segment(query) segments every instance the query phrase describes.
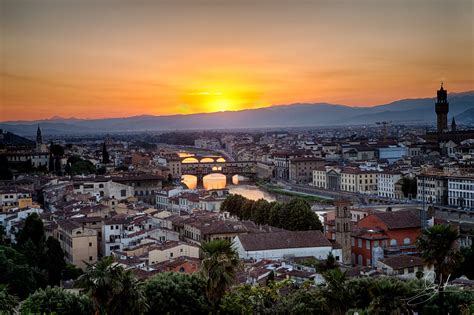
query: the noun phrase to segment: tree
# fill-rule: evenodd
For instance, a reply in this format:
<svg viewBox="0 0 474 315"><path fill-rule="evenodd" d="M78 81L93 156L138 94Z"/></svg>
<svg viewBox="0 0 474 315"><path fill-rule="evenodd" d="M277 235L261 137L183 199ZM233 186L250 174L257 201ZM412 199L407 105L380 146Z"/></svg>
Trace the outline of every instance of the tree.
<svg viewBox="0 0 474 315"><path fill-rule="evenodd" d="M18 298L16 296L12 295L8 292L8 287L4 285L0 285L0 314L5 315L12 315L17 314L15 310L19 302Z"/></svg>
<svg viewBox="0 0 474 315"><path fill-rule="evenodd" d="M284 207L284 215L286 224L282 227L286 229L295 231L312 230L322 230L322 224L319 219L316 213L312 211L308 203L304 199L298 198L293 198Z"/></svg>
<svg viewBox="0 0 474 315"><path fill-rule="evenodd" d="M71 171L72 175L85 175L92 174L96 172L96 169L94 165L88 160L80 160L71 165Z"/></svg>
<svg viewBox="0 0 474 315"><path fill-rule="evenodd" d="M8 246L0 246L0 284L7 284L10 292L21 298L25 298L29 293L33 292L37 287L37 283L32 269L28 264L26 258L18 251Z"/></svg>
<svg viewBox="0 0 474 315"><path fill-rule="evenodd" d="M273 309L281 298L279 291L282 287L286 287L290 284L288 281L276 282L278 283L273 282L267 285L251 285L247 284L238 286L227 292L223 297L220 304L220 308L223 314L268 314L273 313Z"/></svg>
<svg viewBox="0 0 474 315"><path fill-rule="evenodd" d="M123 270L120 276L121 289L119 293L114 296L110 305L110 309L109 314L125 315L132 314L142 314L148 310L148 306L147 301L142 282L137 279L133 274L131 270Z"/></svg>
<svg viewBox="0 0 474 315"><path fill-rule="evenodd" d="M63 271L62 278L64 280L75 280L83 274L83 272L81 268L79 268L72 264L68 263L67 262Z"/></svg>
<svg viewBox="0 0 474 315"><path fill-rule="evenodd" d="M0 245L4 245L5 243L6 234L5 229L3 225L0 225Z"/></svg>
<svg viewBox="0 0 474 315"><path fill-rule="evenodd" d="M463 258L459 268L456 269L455 274L456 277L465 276L470 279L474 279L474 243L472 243L470 247L462 247L460 251L461 254Z"/></svg>
<svg viewBox="0 0 474 315"><path fill-rule="evenodd" d="M440 309L443 310L444 292L444 284L448 279L450 274L458 267L462 260L462 257L460 253L456 248L456 242L459 237L459 233L449 225L435 225L423 231L417 241L417 245L425 262L433 266L436 277L436 280L439 284L439 297Z"/></svg>
<svg viewBox="0 0 474 315"><path fill-rule="evenodd" d="M417 194L417 182L416 178L413 178L411 179L407 177L405 177L401 180L402 186L402 191L404 195L405 198L408 198L410 195L412 199L416 198Z"/></svg>
<svg viewBox="0 0 474 315"><path fill-rule="evenodd" d="M391 278L382 278L380 279L374 280L369 290L372 300L368 309L370 314L378 313L383 314L394 314L409 313L406 306L405 300L408 296L409 292L403 282L397 279Z"/></svg>
<svg viewBox="0 0 474 315"><path fill-rule="evenodd" d="M109 256L103 258L95 264L88 264L84 274L79 277L75 285L80 288L89 295L94 303L96 311L97 311L101 314L106 314L111 307L111 303L115 296L119 294L122 290L121 277L121 273L123 272L123 268L116 264L114 264L113 257Z"/></svg>
<svg viewBox="0 0 474 315"><path fill-rule="evenodd" d="M24 244L30 239L34 245L37 246L44 242L44 226L42 221L38 214L34 213L30 213L26 219L23 228L19 232L16 239L18 247L20 247Z"/></svg>
<svg viewBox="0 0 474 315"><path fill-rule="evenodd" d="M215 240L201 244L201 250L203 257L203 259L200 273L206 283L206 289L209 300L215 305L217 305L223 295L236 281L236 275L241 263L237 253L233 247L232 243L226 240Z"/></svg>
<svg viewBox="0 0 474 315"><path fill-rule="evenodd" d="M347 278L346 273L341 271L339 268L329 270L323 274L324 278L326 282L326 286L322 293L327 302L328 307L332 310L332 314L337 314L335 315L343 314L347 311L350 305L348 303L347 298L349 295L349 291L347 285L346 286Z"/></svg>
<svg viewBox="0 0 474 315"><path fill-rule="evenodd" d="M210 306L207 300L206 293L206 283L199 276L172 272L160 273L146 281L144 288L145 293L149 306L148 314L154 314L158 313L169 314L209 314Z"/></svg>
<svg viewBox="0 0 474 315"><path fill-rule="evenodd" d="M109 153L107 151L106 144L104 141L102 148L102 163L105 164L111 163L110 162Z"/></svg>
<svg viewBox="0 0 474 315"><path fill-rule="evenodd" d="M303 315L310 314L326 314L330 313L327 302L323 295L321 290L317 289L308 289L299 289L291 291L288 295L284 296L280 301L280 303L276 306L275 313L280 314L299 314Z"/></svg>
<svg viewBox="0 0 474 315"><path fill-rule="evenodd" d="M90 299L86 296L67 292L60 288L51 288L49 287L45 289L40 289L31 295L22 303L20 311L23 314L60 314L83 315L88 315L93 313L93 305Z"/></svg>
<svg viewBox="0 0 474 315"><path fill-rule="evenodd" d="M60 245L59 241L52 237L48 237L46 244L47 248L46 253L46 268L48 275L48 285L60 285L61 275L62 271L65 269L66 265L64 258L64 253Z"/></svg>
<svg viewBox="0 0 474 315"><path fill-rule="evenodd" d="M102 314L139 314L145 312L148 308L142 286L133 275L130 271L126 271L120 266L114 262L113 257L109 256L103 258L95 264L88 264L85 273L78 278L76 285L89 295L94 303L96 311Z"/></svg>

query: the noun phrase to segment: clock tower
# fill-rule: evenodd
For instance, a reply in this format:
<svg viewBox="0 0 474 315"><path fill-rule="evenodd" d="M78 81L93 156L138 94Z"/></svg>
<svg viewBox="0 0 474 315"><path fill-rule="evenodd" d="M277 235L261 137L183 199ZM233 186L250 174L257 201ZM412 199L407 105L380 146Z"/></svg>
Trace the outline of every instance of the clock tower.
<svg viewBox="0 0 474 315"><path fill-rule="evenodd" d="M449 104L447 100L447 92L448 91L443 88L443 83L441 83L441 88L437 92L437 101L435 105L435 109L437 116L437 132L440 133L444 132L448 130L448 120Z"/></svg>

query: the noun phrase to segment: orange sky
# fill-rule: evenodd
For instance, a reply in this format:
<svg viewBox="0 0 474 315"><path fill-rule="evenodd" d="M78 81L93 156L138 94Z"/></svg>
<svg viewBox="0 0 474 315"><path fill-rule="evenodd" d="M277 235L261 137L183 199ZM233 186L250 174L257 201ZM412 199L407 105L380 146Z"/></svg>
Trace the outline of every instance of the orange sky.
<svg viewBox="0 0 474 315"><path fill-rule="evenodd" d="M474 69L473 2L469 0L436 1L430 0L357 1L358 5L354 6L354 1L245 0L235 1L206 0L170 1L133 0L0 0L1 61L0 66L0 120L40 119L55 116L86 118L119 117L146 114L161 115L233 110L299 102L327 102L359 106L369 106L412 97L433 97L441 80L450 91L474 90Z"/></svg>

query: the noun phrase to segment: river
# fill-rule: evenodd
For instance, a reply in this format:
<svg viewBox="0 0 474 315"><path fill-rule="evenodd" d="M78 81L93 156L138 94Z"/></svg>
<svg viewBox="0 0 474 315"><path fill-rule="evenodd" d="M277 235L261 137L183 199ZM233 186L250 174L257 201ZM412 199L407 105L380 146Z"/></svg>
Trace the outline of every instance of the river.
<svg viewBox="0 0 474 315"><path fill-rule="evenodd" d="M204 177L203 182L204 189L208 190L213 189L222 189L228 187L230 194L239 194L249 199L253 200L264 199L268 201L276 201L276 196L247 181L243 178L237 175L232 178L232 183L227 183L226 176L222 174L211 174ZM197 189L197 177L190 175L182 175L182 182L187 185L191 189Z"/></svg>

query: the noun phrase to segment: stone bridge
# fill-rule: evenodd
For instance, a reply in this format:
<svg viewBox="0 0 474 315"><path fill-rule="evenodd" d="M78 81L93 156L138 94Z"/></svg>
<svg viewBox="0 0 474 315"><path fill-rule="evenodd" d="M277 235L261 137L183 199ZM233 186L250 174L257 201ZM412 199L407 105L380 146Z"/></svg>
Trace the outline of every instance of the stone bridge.
<svg viewBox="0 0 474 315"><path fill-rule="evenodd" d="M216 173L225 175L229 178L235 175L241 175L250 178L254 178L257 172L256 161L241 161L239 162L209 162L187 163L182 163L181 165L182 175L193 175L201 179L205 176L211 174Z"/></svg>

